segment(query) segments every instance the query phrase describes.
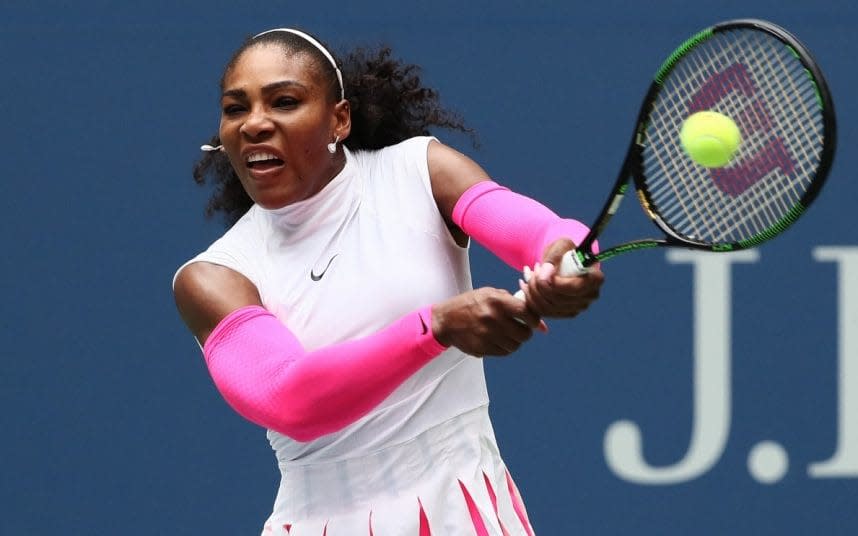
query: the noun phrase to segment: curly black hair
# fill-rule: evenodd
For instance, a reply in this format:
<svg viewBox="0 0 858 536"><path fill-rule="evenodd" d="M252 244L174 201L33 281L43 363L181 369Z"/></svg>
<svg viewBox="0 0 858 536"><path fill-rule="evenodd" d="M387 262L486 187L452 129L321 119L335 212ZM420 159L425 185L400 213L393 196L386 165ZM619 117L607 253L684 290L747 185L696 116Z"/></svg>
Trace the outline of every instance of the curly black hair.
<svg viewBox="0 0 858 536"><path fill-rule="evenodd" d="M380 46L373 49L358 47L348 52L336 63L341 66L345 96L351 107L351 133L343 143L351 150L374 150L395 144L415 136L429 135L431 126L462 132L470 136L473 144L477 144L473 130L466 126L460 115L441 106L439 92L422 84L420 67L395 58L390 47ZM221 151L206 152L193 166L194 181L200 185L211 184L214 190L206 207L206 217L220 215L227 226L234 224L254 203L244 190L225 153ZM288 32L274 31L250 38L236 51L228 63L221 81L222 88L226 76L243 52L253 46L265 43L275 43L281 46L286 54L308 53L324 77L330 81L329 98L335 101L340 98L340 89L334 68L321 51L304 38ZM216 134L208 142L215 147L221 143Z"/></svg>

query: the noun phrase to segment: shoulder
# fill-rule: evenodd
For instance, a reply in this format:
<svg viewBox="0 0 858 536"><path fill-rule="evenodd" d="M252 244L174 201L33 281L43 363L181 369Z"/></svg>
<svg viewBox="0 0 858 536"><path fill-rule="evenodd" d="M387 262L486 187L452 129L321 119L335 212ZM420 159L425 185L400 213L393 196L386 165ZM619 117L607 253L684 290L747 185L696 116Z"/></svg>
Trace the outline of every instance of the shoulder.
<svg viewBox="0 0 858 536"><path fill-rule="evenodd" d="M177 274L174 282L173 291L177 308L187 326L202 344L217 324L230 313L242 307L250 305L262 305L257 287L244 275L228 267L203 261L195 261L184 266Z"/></svg>
<svg viewBox="0 0 858 536"><path fill-rule="evenodd" d="M219 238L212 243L206 250L189 260L178 268L174 276L174 285L180 273L193 263L202 262L218 265L229 268L241 274L259 286L260 282L258 262L256 262L257 252L261 251L261 245L265 242L266 222L255 205Z"/></svg>
<svg viewBox="0 0 858 536"><path fill-rule="evenodd" d="M429 145L433 142L437 142L436 138L432 136L419 136L406 139L397 143L377 149L369 150L363 149L355 151L354 156L362 164L371 166L380 162L389 164L393 161L417 163L423 162L424 166L427 159L428 149Z"/></svg>
<svg viewBox="0 0 858 536"><path fill-rule="evenodd" d="M255 285L244 275L237 271L225 266L203 261L193 261L185 266L176 274L174 290L177 300L188 301L199 301L204 298L213 299L234 294L238 295L249 291L252 294L257 294Z"/></svg>
<svg viewBox="0 0 858 536"><path fill-rule="evenodd" d="M429 147L441 143L433 136L419 136L410 138L388 148L404 156L412 158L417 162L427 163Z"/></svg>
<svg viewBox="0 0 858 536"><path fill-rule="evenodd" d="M243 306L260 304L258 268L254 260L261 235L258 231L260 224L253 208L207 249L178 268L173 279L173 291L176 304L180 314L188 327L202 344L207 336L220 320L233 311Z"/></svg>
<svg viewBox="0 0 858 536"><path fill-rule="evenodd" d="M425 136L406 139L398 143L375 150L359 151L355 152L355 159L363 173L370 181L388 187L392 184L422 184L427 187L429 182L428 153L429 145L437 141L435 137Z"/></svg>

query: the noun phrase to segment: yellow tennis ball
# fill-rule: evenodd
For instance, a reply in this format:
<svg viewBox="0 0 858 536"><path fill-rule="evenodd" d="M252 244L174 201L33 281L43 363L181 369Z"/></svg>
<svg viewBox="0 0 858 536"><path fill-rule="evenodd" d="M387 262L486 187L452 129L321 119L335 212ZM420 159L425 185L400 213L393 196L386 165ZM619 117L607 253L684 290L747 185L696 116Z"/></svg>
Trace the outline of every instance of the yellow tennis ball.
<svg viewBox="0 0 858 536"><path fill-rule="evenodd" d="M707 168L714 168L726 166L733 158L741 142L741 135L738 127L734 121L725 115L712 111L700 111L691 115L683 122L680 132L680 142L683 149L693 161Z"/></svg>

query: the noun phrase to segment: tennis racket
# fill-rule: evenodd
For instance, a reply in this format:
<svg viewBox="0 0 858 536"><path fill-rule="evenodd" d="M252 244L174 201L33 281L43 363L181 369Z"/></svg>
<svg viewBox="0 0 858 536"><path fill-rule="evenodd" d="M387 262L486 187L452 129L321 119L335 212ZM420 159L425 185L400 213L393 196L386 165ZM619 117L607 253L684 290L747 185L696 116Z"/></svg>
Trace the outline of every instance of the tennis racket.
<svg viewBox="0 0 858 536"><path fill-rule="evenodd" d="M766 21L748 19L727 21L701 31L682 43L658 69L642 104L627 155L613 189L586 238L571 252L567 253L558 271L562 276L585 272L588 266L631 251L668 246L722 252L752 248L782 233L803 214L818 194L826 178L835 153L836 129L833 103L823 75L807 48L787 31ZM684 120L694 112L710 110L729 116L740 128L742 143L728 166L708 169L692 161L680 146L679 133ZM628 191L631 177L642 208L665 236L626 242L594 253L593 244L607 226Z"/></svg>

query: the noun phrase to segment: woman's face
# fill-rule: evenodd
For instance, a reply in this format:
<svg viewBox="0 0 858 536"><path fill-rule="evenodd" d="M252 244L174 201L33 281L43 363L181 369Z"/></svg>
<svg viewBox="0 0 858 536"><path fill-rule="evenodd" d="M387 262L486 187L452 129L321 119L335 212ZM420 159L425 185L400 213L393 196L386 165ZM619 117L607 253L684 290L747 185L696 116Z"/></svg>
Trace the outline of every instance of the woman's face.
<svg viewBox="0 0 858 536"><path fill-rule="evenodd" d="M279 208L308 198L319 192L345 165L344 155L340 149L333 156L326 147L338 135L342 141L348 134L348 102L332 103L328 97L328 89L311 56L305 53L289 53L277 44L264 44L251 47L242 53L224 79L221 102L222 110L219 133L221 142L245 190L254 202L267 209Z"/></svg>

